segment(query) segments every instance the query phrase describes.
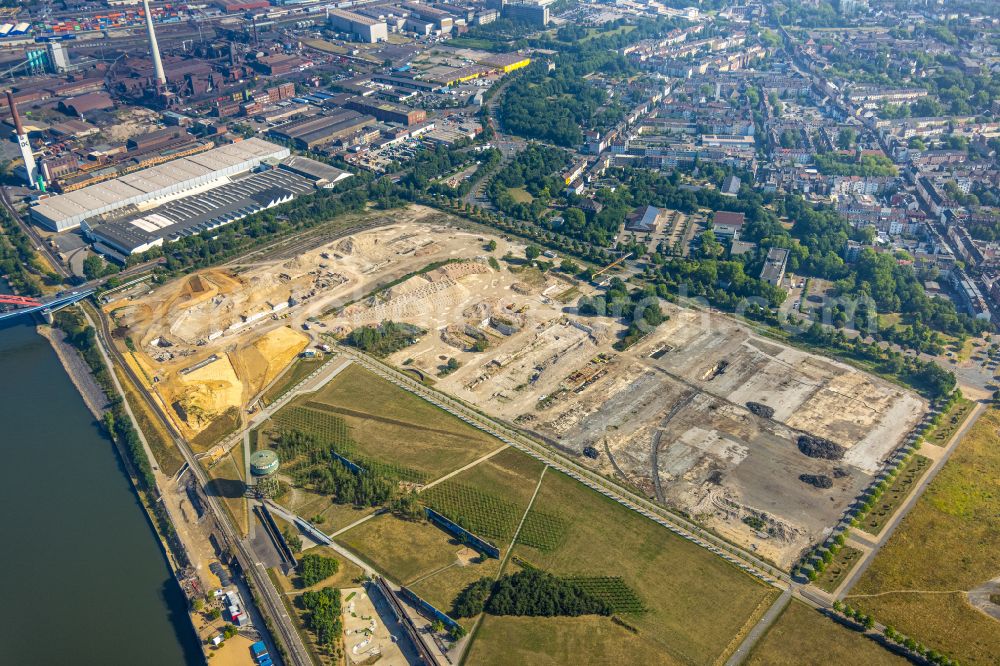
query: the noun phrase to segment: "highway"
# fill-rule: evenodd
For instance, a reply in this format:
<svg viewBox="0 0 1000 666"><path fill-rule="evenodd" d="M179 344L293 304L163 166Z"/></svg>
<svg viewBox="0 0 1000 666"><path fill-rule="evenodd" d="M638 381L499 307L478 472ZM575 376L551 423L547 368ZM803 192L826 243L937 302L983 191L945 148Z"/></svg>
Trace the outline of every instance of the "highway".
<svg viewBox="0 0 1000 666"><path fill-rule="evenodd" d="M54 311L86 298L93 293L94 289L88 289L74 291L67 295L53 299L36 306L22 308L0 313L0 321L37 312Z"/></svg>
<svg viewBox="0 0 1000 666"><path fill-rule="evenodd" d="M270 619L286 651L285 663L297 666L311 666L313 662L281 598L272 585L264 567L259 563L247 544L228 521L227 514L220 505L218 499L206 490L204 494L209 509L222 534L224 543L233 552L243 571L257 592L257 599L261 605L260 611ZM172 422L145 389L144 383L126 362L119 350L114 346L106 318L92 309L91 314L99 323L98 340L107 352L130 378L144 400L174 439L175 444L204 491L210 480L186 442L175 429ZM263 634L267 633L267 627L256 627Z"/></svg>

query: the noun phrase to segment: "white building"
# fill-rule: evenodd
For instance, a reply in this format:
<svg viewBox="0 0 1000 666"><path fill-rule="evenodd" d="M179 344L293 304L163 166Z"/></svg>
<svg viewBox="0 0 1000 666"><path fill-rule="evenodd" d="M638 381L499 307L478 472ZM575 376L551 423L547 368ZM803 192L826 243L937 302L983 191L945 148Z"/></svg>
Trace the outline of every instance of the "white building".
<svg viewBox="0 0 1000 666"><path fill-rule="evenodd" d="M163 204L198 189L207 189L229 182L229 177L252 170L267 160L279 160L289 156L290 152L287 148L255 138L219 147L200 154L182 158L64 194L40 200L31 210L32 219L49 229L60 232L77 228L85 220L133 205L148 208Z"/></svg>

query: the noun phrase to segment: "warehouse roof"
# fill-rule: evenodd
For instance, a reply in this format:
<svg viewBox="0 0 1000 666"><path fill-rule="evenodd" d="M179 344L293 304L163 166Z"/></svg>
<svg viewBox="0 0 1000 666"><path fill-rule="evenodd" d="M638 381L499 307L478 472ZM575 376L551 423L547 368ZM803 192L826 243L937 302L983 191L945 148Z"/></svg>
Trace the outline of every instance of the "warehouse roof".
<svg viewBox="0 0 1000 666"><path fill-rule="evenodd" d="M105 212L108 207L112 209L153 197L187 181L248 162L287 156L288 149L256 138L251 139L219 147L198 155L182 158L74 191L42 200L32 208L32 214L59 229L61 222L75 218L84 219L88 216Z"/></svg>
<svg viewBox="0 0 1000 666"><path fill-rule="evenodd" d="M219 187L169 202L143 214L94 226L88 234L116 249L130 254L138 248L146 247L159 239L172 240L220 226L267 208L272 203L313 191L313 184L308 179L290 171L272 169L250 175Z"/></svg>
<svg viewBox="0 0 1000 666"><path fill-rule="evenodd" d="M292 156L282 162L280 168L293 172L316 182L317 186L327 184L331 185L352 175L350 172L344 171L310 158L299 156Z"/></svg>

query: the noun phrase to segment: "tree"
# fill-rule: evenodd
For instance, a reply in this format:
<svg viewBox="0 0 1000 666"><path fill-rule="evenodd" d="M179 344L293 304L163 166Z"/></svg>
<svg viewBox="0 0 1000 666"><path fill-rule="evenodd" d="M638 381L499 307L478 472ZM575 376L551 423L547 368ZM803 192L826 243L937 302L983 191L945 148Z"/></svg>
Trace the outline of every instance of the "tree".
<svg viewBox="0 0 1000 666"><path fill-rule="evenodd" d="M316 634L317 640L321 645L331 645L335 643L343 630L341 611L341 596L339 590L329 587L314 591L307 591L300 596L301 604L309 611L305 619L307 627Z"/></svg>
<svg viewBox="0 0 1000 666"><path fill-rule="evenodd" d="M529 262L533 262L535 260L539 257L541 253L541 249L537 246L533 245L528 245L525 250L525 255Z"/></svg>
<svg viewBox="0 0 1000 666"><path fill-rule="evenodd" d="M497 245L496 241L491 239L486 245L486 249L491 252L495 251L497 249Z"/></svg>
<svg viewBox="0 0 1000 666"><path fill-rule="evenodd" d="M337 573L339 569L339 562L334 558L308 553L300 557L298 569L304 587L309 587L324 580Z"/></svg>
<svg viewBox="0 0 1000 666"><path fill-rule="evenodd" d="M504 576L497 581L485 605L485 612L496 615L549 616L611 615L612 607L608 602L590 594L576 584L539 570L525 570L514 574Z"/></svg>
<svg viewBox="0 0 1000 666"><path fill-rule="evenodd" d="M854 145L856 140L857 134L855 130L851 128L843 128L838 132L837 145L842 150L850 150Z"/></svg>
<svg viewBox="0 0 1000 666"><path fill-rule="evenodd" d="M575 274L579 272L579 266L574 262L570 259L566 258L561 261L560 266L560 271L569 274Z"/></svg>
<svg viewBox="0 0 1000 666"><path fill-rule="evenodd" d="M286 527L283 531L282 535L289 547L294 552L301 552L303 546L302 541L298 534Z"/></svg>
<svg viewBox="0 0 1000 666"><path fill-rule="evenodd" d="M488 577L484 577L468 585L460 592L453 602L452 613L456 618L474 617L482 613L493 587L493 580Z"/></svg>
<svg viewBox="0 0 1000 666"><path fill-rule="evenodd" d="M93 280L101 277L104 275L106 268L105 262L99 255L90 255L83 261L83 269L85 277L89 280Z"/></svg>
<svg viewBox="0 0 1000 666"><path fill-rule="evenodd" d="M422 521L425 515L424 507L421 505L415 492L410 492L401 495L393 500L390 504L390 510L395 515L405 520L414 521Z"/></svg>

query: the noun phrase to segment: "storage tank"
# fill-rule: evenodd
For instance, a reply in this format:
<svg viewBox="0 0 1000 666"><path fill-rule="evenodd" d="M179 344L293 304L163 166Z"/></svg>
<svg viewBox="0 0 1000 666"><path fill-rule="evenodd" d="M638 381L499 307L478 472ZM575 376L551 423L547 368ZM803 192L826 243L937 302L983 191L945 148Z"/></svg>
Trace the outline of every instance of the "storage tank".
<svg viewBox="0 0 1000 666"><path fill-rule="evenodd" d="M278 470L280 463L278 456L274 451L267 449L263 449L257 451L250 456L250 471L253 476L259 478L272 476Z"/></svg>

